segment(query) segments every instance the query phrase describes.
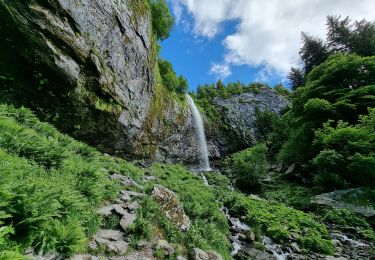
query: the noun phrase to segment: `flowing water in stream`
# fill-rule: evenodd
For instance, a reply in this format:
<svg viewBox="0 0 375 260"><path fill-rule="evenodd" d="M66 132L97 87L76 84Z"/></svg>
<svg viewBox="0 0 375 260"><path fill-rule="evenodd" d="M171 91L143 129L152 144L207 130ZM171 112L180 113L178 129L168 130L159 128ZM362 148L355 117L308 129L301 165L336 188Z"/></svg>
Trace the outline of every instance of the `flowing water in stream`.
<svg viewBox="0 0 375 260"><path fill-rule="evenodd" d="M205 134L203 121L201 115L194 102L192 98L188 95L187 94L187 99L188 103L191 108L194 121L195 125L195 128L199 144L200 154L200 166L199 171L211 171L210 165L209 162L209 157L206 138Z"/></svg>

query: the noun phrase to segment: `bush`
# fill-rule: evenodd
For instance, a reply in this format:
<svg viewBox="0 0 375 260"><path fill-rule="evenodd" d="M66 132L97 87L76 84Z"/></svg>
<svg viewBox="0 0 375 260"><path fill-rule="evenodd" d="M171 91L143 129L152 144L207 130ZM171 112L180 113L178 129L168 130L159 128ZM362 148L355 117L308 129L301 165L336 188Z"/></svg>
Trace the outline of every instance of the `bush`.
<svg viewBox="0 0 375 260"><path fill-rule="evenodd" d="M310 215L298 210L293 209L277 203L272 203L264 200L254 199L250 198L238 193L220 190L216 193L223 201L225 206L230 209L231 214L238 217L245 215L245 222L254 229L260 230L261 234L265 235L282 244L287 244L291 243L292 238L297 240L302 249L313 252L327 254L334 254L334 247L331 241L331 238L325 226L317 221Z"/></svg>
<svg viewBox="0 0 375 260"><path fill-rule="evenodd" d="M260 144L240 152L233 154L229 160L229 168L232 173L234 173L236 180L236 186L242 190L247 191L259 189L260 182L261 178L265 176L267 172L267 148L265 144Z"/></svg>
<svg viewBox="0 0 375 260"><path fill-rule="evenodd" d="M120 187L108 178L108 173L129 174L136 178L142 175L141 171L125 161L104 156L95 150L60 133L49 124L39 122L37 118L27 109L16 109L10 106L0 105L0 230L0 251L4 251L1 256L2 258L29 247L37 249L40 253L57 252L67 256L84 249L86 238L94 234L100 225L101 219L96 213L96 208L106 200L113 199L117 194Z"/></svg>
<svg viewBox="0 0 375 260"><path fill-rule="evenodd" d="M360 116L360 122L353 126L340 120L334 128L333 122L329 121L323 125L323 128L316 131L315 134L314 146L317 149L322 149L313 161L314 165L323 173L329 173L333 176L339 176L342 181L346 181L352 185L371 186L375 184L375 154L375 131L373 127L375 119L375 109L369 109L369 114L364 116Z"/></svg>
<svg viewBox="0 0 375 260"><path fill-rule="evenodd" d="M153 29L156 35L158 40L163 40L168 38L172 29L174 25L174 19L170 12L170 11L167 4L165 0L149 0L150 5L151 9L152 19L152 23Z"/></svg>
<svg viewBox="0 0 375 260"><path fill-rule="evenodd" d="M220 253L226 259L231 259L230 254L230 245L228 240L229 228L227 220L224 214L220 209L221 205L217 200L217 197L214 192L213 188L204 185L203 181L199 177L188 171L183 167L179 165L171 165L155 164L152 168L152 172L158 179L159 183L175 192L181 202L186 213L191 218L191 227L187 233L182 233L174 234L175 230L167 225L160 225L161 222L159 217L157 217L159 211L155 209L154 213L150 215L143 214L144 217L148 219L147 222L157 224L167 235L171 237L172 242L179 241L180 244L190 250L196 246L205 250L214 250Z"/></svg>
<svg viewBox="0 0 375 260"><path fill-rule="evenodd" d="M160 74L162 81L163 86L169 90L170 91L175 92L178 94L183 95L187 93L188 88L188 84L186 79L182 76L177 77L176 73L175 72L171 63L167 61L160 58L158 60L158 65Z"/></svg>
<svg viewBox="0 0 375 260"><path fill-rule="evenodd" d="M337 225L343 226L341 227L343 228L350 227L354 227L358 229L359 229L359 233L363 238L371 241L375 241L375 233L371 226L370 225L366 220L366 219L360 216L358 216L353 212L349 210L345 209L333 209L326 212L322 219L323 221Z"/></svg>
<svg viewBox="0 0 375 260"><path fill-rule="evenodd" d="M261 196L266 199L272 202L282 203L288 206L301 210L308 210L310 207L310 199L313 193L310 187L301 186L297 184L286 182L279 179L275 179L271 184L263 185L262 190Z"/></svg>

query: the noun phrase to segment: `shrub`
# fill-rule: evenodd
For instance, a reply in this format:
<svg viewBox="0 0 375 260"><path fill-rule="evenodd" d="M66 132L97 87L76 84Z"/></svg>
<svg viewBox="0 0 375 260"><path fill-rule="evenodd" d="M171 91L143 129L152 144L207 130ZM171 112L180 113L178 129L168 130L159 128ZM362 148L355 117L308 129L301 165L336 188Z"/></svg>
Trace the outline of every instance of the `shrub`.
<svg viewBox="0 0 375 260"><path fill-rule="evenodd" d="M371 226L366 220L366 219L362 217L357 215L353 212L349 210L345 209L331 209L333 210L328 210L323 217L322 220L333 224L342 226L345 230L346 227L354 227L360 230L357 232L365 239L372 241L375 241L375 233Z"/></svg>
<svg viewBox="0 0 375 260"><path fill-rule="evenodd" d="M156 35L159 40L163 40L168 38L172 29L174 25L174 19L170 12L170 11L167 4L165 0L149 0L150 5L151 9L152 19L152 23L153 29Z"/></svg>
<svg viewBox="0 0 375 260"><path fill-rule="evenodd" d="M0 257L6 257L31 246L37 249L40 253L57 252L67 256L84 249L86 238L94 234L100 225L101 219L96 213L96 209L103 201L115 198L120 187L108 178L108 173L129 174L135 179L143 174L141 170L122 160L103 156L94 149L76 141L58 132L55 128L48 124L39 122L37 118L27 109L16 109L10 106L0 105L0 235L0 251L4 251Z"/></svg>
<svg viewBox="0 0 375 260"><path fill-rule="evenodd" d="M302 249L313 252L328 254L334 254L334 247L331 241L331 238L325 226L317 221L310 215L298 210L293 209L281 204L268 202L268 201L250 198L238 193L220 190L217 194L223 200L224 204L230 211L233 216L246 216L245 221L248 225L259 230L262 234L267 236L280 243L285 244L289 244L292 237L297 240Z"/></svg>
<svg viewBox="0 0 375 260"><path fill-rule="evenodd" d="M259 187L261 177L265 176L267 172L267 148L265 144L260 144L240 152L233 154L229 160L229 167L231 172L235 174L236 182L236 186L245 191L248 191L252 189L258 189Z"/></svg>
<svg viewBox="0 0 375 260"><path fill-rule="evenodd" d="M188 88L188 84L186 79L182 76L178 77L173 69L173 67L171 63L167 61L160 58L158 60L158 65L160 74L162 81L163 86L169 90L170 91L175 92L178 94L182 95L187 93Z"/></svg>
<svg viewBox="0 0 375 260"><path fill-rule="evenodd" d="M170 189L176 193L183 206L184 210L191 220L191 226L188 232L177 235L172 234L171 237L176 239L188 249L198 247L207 250L214 250L220 253L226 259L231 259L230 254L230 245L228 240L229 228L227 220L224 214L220 209L221 205L217 200L217 197L212 188L204 185L203 181L199 177L188 171L183 167L179 165L171 165L155 164L152 168L153 174L158 177L158 182L162 185ZM150 223L159 223L158 226L160 226L160 220L156 217L147 218ZM166 231L169 236L174 229L170 229L168 225L161 229ZM153 214L152 216L157 216Z"/></svg>

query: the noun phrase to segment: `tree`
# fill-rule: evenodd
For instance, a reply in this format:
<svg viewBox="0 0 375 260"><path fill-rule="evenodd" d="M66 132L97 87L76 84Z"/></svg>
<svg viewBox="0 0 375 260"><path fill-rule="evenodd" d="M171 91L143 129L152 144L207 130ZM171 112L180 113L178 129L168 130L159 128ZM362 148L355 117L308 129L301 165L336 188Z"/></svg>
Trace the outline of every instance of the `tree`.
<svg viewBox="0 0 375 260"><path fill-rule="evenodd" d="M304 71L306 75L313 69L317 66L319 65L327 59L329 55L329 52L327 47L323 40L317 37L309 35L306 33L302 33L302 37L303 45L299 53L301 58L304 63Z"/></svg>
<svg viewBox="0 0 375 260"><path fill-rule="evenodd" d="M188 89L188 83L186 79L181 75L178 77L175 72L171 63L166 60L159 58L158 61L158 65L160 74L162 81L163 86L169 90L170 91L175 92L178 94L183 95L187 93Z"/></svg>
<svg viewBox="0 0 375 260"><path fill-rule="evenodd" d="M302 40L303 44L299 52L303 65L303 69L292 68L288 76L293 90L294 90L303 85L308 74L315 68L327 60L330 55L340 53L354 53L362 57L373 56L375 55L375 23L364 20L358 21L351 23L349 16L343 19L339 16L327 16L327 41L325 42L318 37L312 36L306 33L302 33Z"/></svg>
<svg viewBox="0 0 375 260"><path fill-rule="evenodd" d="M152 16L152 23L153 29L156 35L158 40L164 40L168 38L172 29L174 25L174 19L170 12L170 11L167 4L165 0L149 0Z"/></svg>
<svg viewBox="0 0 375 260"><path fill-rule="evenodd" d="M231 170L237 174L236 186L244 191L253 191L259 187L261 178L265 176L267 172L267 148L265 144L259 144L253 147L237 153L232 156L229 163Z"/></svg>
<svg viewBox="0 0 375 260"><path fill-rule="evenodd" d="M371 56L375 55L375 25L373 22L369 22L365 20L357 21L350 25L350 21L349 16L343 19L339 16L327 16L328 37L327 38L328 46L334 53L340 52L355 53L361 56Z"/></svg>
<svg viewBox="0 0 375 260"><path fill-rule="evenodd" d="M284 87L282 83L279 83L274 86L274 90L280 95L284 96L288 96L290 93L290 91L286 88Z"/></svg>
<svg viewBox="0 0 375 260"><path fill-rule="evenodd" d="M177 89L176 92L180 94L186 94L188 90L188 83L186 79L186 78L181 75L178 78L179 84Z"/></svg>
<svg viewBox="0 0 375 260"><path fill-rule="evenodd" d="M290 80L290 85L292 89L293 90L295 90L299 87L303 85L304 85L305 81L305 76L304 72L301 69L293 67L292 66L291 70L288 75L288 79Z"/></svg>
<svg viewBox="0 0 375 260"><path fill-rule="evenodd" d="M288 128L288 139L279 153L279 160L289 163L297 162L308 163L320 153L323 149L334 149L334 147L324 147L321 145L313 145L315 135L315 131L322 128L324 123L331 119L337 122L341 120L349 124L354 125L358 123L358 116L368 114L368 107L373 107L375 103L375 57L363 57L353 54L341 54L333 55L323 63L317 67L308 75L304 87L298 89L294 92L292 106L290 113L291 118ZM366 159L362 158L364 164Z"/></svg>

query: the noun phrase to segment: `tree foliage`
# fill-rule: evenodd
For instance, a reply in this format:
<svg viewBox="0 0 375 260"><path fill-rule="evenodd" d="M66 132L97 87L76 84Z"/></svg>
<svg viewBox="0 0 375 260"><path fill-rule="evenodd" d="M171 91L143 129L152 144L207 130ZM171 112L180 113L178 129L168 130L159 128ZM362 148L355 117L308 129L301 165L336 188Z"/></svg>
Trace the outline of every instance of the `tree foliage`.
<svg viewBox="0 0 375 260"><path fill-rule="evenodd" d="M278 158L287 162L301 162L308 163L311 159L320 175L316 179L320 184L329 182L332 187L340 187L344 186L343 180L350 185L370 185L364 179L372 180L369 171L374 172L373 163L374 157L371 145L375 147L373 143L374 133L373 127L364 126L363 120L373 120L371 116L366 116L369 112L368 108L375 106L375 57L363 57L353 54L335 54L308 74L306 85L295 90L292 109L289 113L290 122L288 128L289 135L288 140L283 146ZM355 171L362 173L357 175Z"/></svg>
<svg viewBox="0 0 375 260"><path fill-rule="evenodd" d="M152 16L152 23L153 29L156 35L158 40L164 40L168 38L172 29L174 25L174 19L165 0L149 0Z"/></svg>
<svg viewBox="0 0 375 260"><path fill-rule="evenodd" d="M327 38L326 42L320 38L306 33L302 33L302 46L299 53L303 64L302 69L296 68L292 68L288 76L292 89L295 89L305 83L307 75L316 67L326 61L330 55L340 53L354 53L363 57L371 56L375 55L375 23L364 20L352 22L348 17L343 19L339 16L327 16Z"/></svg>
<svg viewBox="0 0 375 260"><path fill-rule="evenodd" d="M323 41L323 40L317 37L309 35L306 33L302 33L302 37L303 45L299 53L302 60L304 64L304 73L307 75L313 69L320 64L326 60L329 55L329 52L326 45Z"/></svg>
<svg viewBox="0 0 375 260"><path fill-rule="evenodd" d="M267 172L267 148L265 144L259 144L255 146L234 154L231 157L227 162L230 170L236 173L236 186L244 191L248 191L258 189L260 182L261 178L265 176Z"/></svg>
<svg viewBox="0 0 375 260"><path fill-rule="evenodd" d="M158 63L159 70L162 81L163 86L167 88L170 91L177 92L175 93L182 94L186 94L188 90L188 83L186 79L182 76L177 76L176 73L173 68L172 64L166 60L159 58Z"/></svg>

